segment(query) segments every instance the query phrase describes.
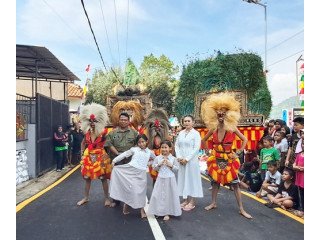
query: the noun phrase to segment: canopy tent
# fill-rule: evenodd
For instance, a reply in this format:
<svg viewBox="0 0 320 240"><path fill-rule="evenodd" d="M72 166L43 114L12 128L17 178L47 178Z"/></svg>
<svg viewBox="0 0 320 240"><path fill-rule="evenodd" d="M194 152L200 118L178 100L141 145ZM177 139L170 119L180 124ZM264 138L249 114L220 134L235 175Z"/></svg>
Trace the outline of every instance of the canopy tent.
<svg viewBox="0 0 320 240"><path fill-rule="evenodd" d="M80 81L80 79L75 75L61 62L47 49L48 48L37 46L22 45L16 44L16 78L19 80L29 80L36 82L35 87L32 91L34 97L37 93L37 81L44 81L51 82L60 82L65 85L68 83L72 83L75 81Z"/></svg>

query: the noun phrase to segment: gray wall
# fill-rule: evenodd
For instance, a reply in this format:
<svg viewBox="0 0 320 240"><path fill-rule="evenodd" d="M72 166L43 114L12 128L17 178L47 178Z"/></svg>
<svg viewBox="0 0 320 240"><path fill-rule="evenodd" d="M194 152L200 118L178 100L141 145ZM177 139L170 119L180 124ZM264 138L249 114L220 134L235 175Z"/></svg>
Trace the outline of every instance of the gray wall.
<svg viewBox="0 0 320 240"><path fill-rule="evenodd" d="M28 124L28 140L24 141L16 142L16 151L22 150L26 150L28 170L28 174L30 178L35 178L36 176L36 130L36 125L34 124Z"/></svg>

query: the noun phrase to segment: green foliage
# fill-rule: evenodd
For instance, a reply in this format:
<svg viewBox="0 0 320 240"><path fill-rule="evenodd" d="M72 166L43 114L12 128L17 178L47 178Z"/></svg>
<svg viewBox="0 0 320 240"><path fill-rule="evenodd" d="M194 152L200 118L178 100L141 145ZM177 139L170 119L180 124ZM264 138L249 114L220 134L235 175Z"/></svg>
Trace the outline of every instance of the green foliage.
<svg viewBox="0 0 320 240"><path fill-rule="evenodd" d="M140 79L142 84L146 87L146 91L149 92L153 102L153 105L157 107L162 107L166 109L168 113L172 113L173 107L173 103L174 95L177 91L179 83L174 76L178 73L179 69L169 58L164 55L162 55L158 58L151 54L145 57L139 68L141 77Z"/></svg>
<svg viewBox="0 0 320 240"><path fill-rule="evenodd" d="M125 68L124 80L124 84L126 87L129 86L133 86L139 83L140 81L140 75L135 65L131 59L129 58L128 57L127 62Z"/></svg>
<svg viewBox="0 0 320 240"><path fill-rule="evenodd" d="M111 70L107 72L105 72L101 70L96 70L93 76L92 81L89 85L88 87L88 91L85 104L89 103L94 102L98 103L102 105L106 105L106 96L109 95L114 95L114 87L119 84L119 79L123 79L123 74L122 74L120 69L115 69L115 74L116 72L117 78L115 75Z"/></svg>
<svg viewBox="0 0 320 240"><path fill-rule="evenodd" d="M150 94L152 97L153 107L156 108L163 108L167 111L168 115L173 113L172 108L173 110L173 94L170 89L168 85L164 84L166 85L158 85L152 88L150 92Z"/></svg>
<svg viewBox="0 0 320 240"><path fill-rule="evenodd" d="M204 60L194 59L188 65L183 67L182 74L180 78L180 83L175 103L175 109L178 116L181 116L187 114L192 114L194 111L195 96L199 93L209 92L215 90L219 91L226 90L243 90L247 92L249 109L250 112L263 114L268 117L272 105L270 92L267 87L266 79L263 73L262 62L260 56L252 53L246 53L242 51L242 52L235 54L227 54L225 55L218 52L217 56L208 58Z"/></svg>

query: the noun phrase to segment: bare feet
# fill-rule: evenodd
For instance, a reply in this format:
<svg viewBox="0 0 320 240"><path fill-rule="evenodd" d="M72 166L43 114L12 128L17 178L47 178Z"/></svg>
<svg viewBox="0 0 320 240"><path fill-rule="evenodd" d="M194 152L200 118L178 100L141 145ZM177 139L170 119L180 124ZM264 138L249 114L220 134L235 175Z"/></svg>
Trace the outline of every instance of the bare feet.
<svg viewBox="0 0 320 240"><path fill-rule="evenodd" d="M112 208L116 206L116 203L115 202L111 202L110 206L108 206Z"/></svg>
<svg viewBox="0 0 320 240"><path fill-rule="evenodd" d="M141 208L141 218L146 218L147 216L144 210L144 208Z"/></svg>
<svg viewBox="0 0 320 240"><path fill-rule="evenodd" d="M261 198L262 198L262 196L260 192L257 192L256 195L256 197Z"/></svg>
<svg viewBox="0 0 320 240"><path fill-rule="evenodd" d="M128 209L128 205L126 204L124 204L123 207L123 214L126 215L130 213Z"/></svg>
<svg viewBox="0 0 320 240"><path fill-rule="evenodd" d="M78 206L80 206L88 202L90 200L88 198L84 198L78 202L77 203Z"/></svg>
<svg viewBox="0 0 320 240"><path fill-rule="evenodd" d="M170 219L169 215L166 215L163 219L164 221L168 221Z"/></svg>
<svg viewBox="0 0 320 240"><path fill-rule="evenodd" d="M104 206L106 207L107 205L109 208L112 203L110 200L110 199L107 198L105 201Z"/></svg>
<svg viewBox="0 0 320 240"><path fill-rule="evenodd" d="M209 211L210 210L218 208L217 207L217 205L213 203L211 203L211 204L205 207L205 210Z"/></svg>
<svg viewBox="0 0 320 240"><path fill-rule="evenodd" d="M252 219L253 217L249 214L243 210L240 210L239 213L243 216L248 219Z"/></svg>
<svg viewBox="0 0 320 240"><path fill-rule="evenodd" d="M184 208L188 203L189 202L185 201L184 202L180 204L181 208Z"/></svg>

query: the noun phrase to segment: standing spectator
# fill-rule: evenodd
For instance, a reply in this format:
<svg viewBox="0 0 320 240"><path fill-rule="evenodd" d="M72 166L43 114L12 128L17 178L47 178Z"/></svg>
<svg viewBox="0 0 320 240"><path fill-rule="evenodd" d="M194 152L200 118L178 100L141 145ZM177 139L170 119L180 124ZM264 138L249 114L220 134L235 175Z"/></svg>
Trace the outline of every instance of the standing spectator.
<svg viewBox="0 0 320 240"><path fill-rule="evenodd" d="M71 133L71 135L73 139L72 150L72 154L71 163L72 165L76 165L80 163L81 157L81 144L84 138L84 134L80 127L80 123L79 122L75 122L77 123L74 123L74 129Z"/></svg>
<svg viewBox="0 0 320 240"><path fill-rule="evenodd" d="M272 119L268 121L268 124L264 131L264 133L263 137L268 136L272 136L272 138L275 130L275 121L276 120Z"/></svg>
<svg viewBox="0 0 320 240"><path fill-rule="evenodd" d="M268 194L267 196L270 201L270 202L265 205L271 208L276 207L280 207L285 210L289 208L297 209L299 200L298 197L298 191L297 186L293 183L293 179L294 175L293 170L285 168L282 175L282 180L277 192L278 193L274 196L273 194Z"/></svg>
<svg viewBox="0 0 320 240"><path fill-rule="evenodd" d="M288 149L288 141L287 141L285 133L281 131L277 131L275 134L274 139L274 149L275 147L278 151L280 155L280 163L279 172L282 173L284 168L285 168L285 160L287 155Z"/></svg>
<svg viewBox="0 0 320 240"><path fill-rule="evenodd" d="M281 175L279 171L278 170L278 166L277 162L273 160L274 161L269 161L267 164L268 170L266 173L266 175L261 188L256 194L256 196L260 198L266 196L267 194L271 194L275 195L277 193L279 184L280 184L281 180Z"/></svg>
<svg viewBox="0 0 320 240"><path fill-rule="evenodd" d="M108 149L107 150L112 161L115 157L135 146L135 140L138 135L138 132L129 126L130 122L130 117L127 112L122 112L119 116L119 120L118 124L107 136L106 141L104 147ZM131 159L131 155L127 157L122 159L122 161L117 162L116 166L117 165L129 163ZM113 201L113 203L109 206L113 207L120 204L120 201L115 200L117 201Z"/></svg>
<svg viewBox="0 0 320 240"><path fill-rule="evenodd" d="M63 131L63 129L61 125L59 125L54 133L54 148L57 161L57 164L56 171L59 172L63 169L64 169L64 164L66 160L67 156L68 144L68 137Z"/></svg>
<svg viewBox="0 0 320 240"><path fill-rule="evenodd" d="M177 172L179 169L179 164L176 159L176 158L172 156L170 152L172 149L172 143L166 140L161 142L161 155L157 156L154 160L153 165L153 169L159 172L150 200L150 204L148 209L149 213L159 216L164 216L164 220L166 221L170 219L169 215L178 216L182 214L179 198L177 184L174 172Z"/></svg>
<svg viewBox="0 0 320 240"><path fill-rule="evenodd" d="M203 194L201 178L200 169L198 158L198 153L200 148L201 142L201 138L199 132L193 128L194 120L193 116L187 115L182 118L185 129L180 132L176 140L175 146L175 150L176 156L180 165L178 173L178 185L179 195L183 197L183 202L181 206L185 211L189 211L195 208L195 198L202 198Z"/></svg>
<svg viewBox="0 0 320 240"><path fill-rule="evenodd" d="M67 159L67 163L69 167L69 168L73 167L72 162L71 164L72 157L72 153L73 139L72 132L74 129L73 125L69 125L68 128L67 132L66 130L66 135L68 138L68 142Z"/></svg>
<svg viewBox="0 0 320 240"><path fill-rule="evenodd" d="M285 164L286 167L292 168L292 166L295 161L296 153L295 155L297 145L301 137L300 134L300 130L304 128L304 118L302 117L296 117L293 121L294 125L293 126L294 133L292 135L291 142L289 146L289 148L286 159Z"/></svg>
<svg viewBox="0 0 320 240"><path fill-rule="evenodd" d="M299 207L301 211L304 211L304 141L302 141L301 148L301 152L297 154L295 162L293 165L293 169L296 171L296 175L295 184L298 188L299 198L300 207Z"/></svg>
<svg viewBox="0 0 320 240"><path fill-rule="evenodd" d="M273 139L271 136L267 136L263 138L263 143L264 147L260 152L259 158L261 165L261 175L263 180L265 179L266 173L268 166L267 167L268 162L273 161L279 161L280 159L280 155L278 151L278 150L273 147Z"/></svg>

